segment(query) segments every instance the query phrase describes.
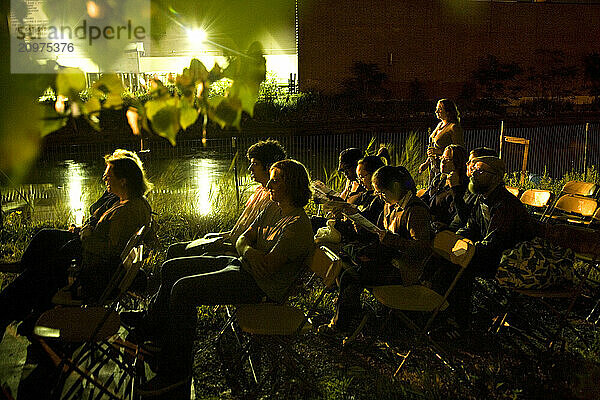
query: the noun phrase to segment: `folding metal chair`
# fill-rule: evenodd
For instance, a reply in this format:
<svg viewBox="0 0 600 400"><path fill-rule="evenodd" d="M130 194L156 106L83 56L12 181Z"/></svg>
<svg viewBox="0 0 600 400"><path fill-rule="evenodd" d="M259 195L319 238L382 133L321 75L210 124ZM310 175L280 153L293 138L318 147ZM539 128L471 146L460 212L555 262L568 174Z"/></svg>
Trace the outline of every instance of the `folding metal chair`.
<svg viewBox="0 0 600 400"><path fill-rule="evenodd" d="M302 374L299 374L298 365L302 365L309 371L308 365L300 355L292 349L291 345L295 339L312 328L311 318L327 291L335 285L337 277L342 267L339 257L323 245L314 251L308 266L313 275L306 285L313 281L313 277L317 278L324 284L321 292L311 303L306 313L296 306L290 304L264 303L237 306L234 316L238 327L250 340L242 348L248 361L256 391L260 390L266 380L271 378L283 366L300 378L308 386L316 390L314 380L303 378ZM272 360L277 360L268 372L262 376L256 371L250 349L258 347L265 350ZM235 329L228 320L224 329L230 326ZM237 342L241 344L241 339Z"/></svg>
<svg viewBox="0 0 600 400"><path fill-rule="evenodd" d="M585 197L591 197L595 196L595 195L598 190L598 186L594 183L585 182L581 181L569 181L564 185L562 189L561 194L570 194L577 195Z"/></svg>
<svg viewBox="0 0 600 400"><path fill-rule="evenodd" d="M596 229L600 228L600 206L595 212L590 221L588 225L588 227Z"/></svg>
<svg viewBox="0 0 600 400"><path fill-rule="evenodd" d="M506 186L505 185L506 190L507 190L516 197L518 198L519 196L520 189L516 187Z"/></svg>
<svg viewBox="0 0 600 400"><path fill-rule="evenodd" d="M589 197L593 198L599 191L598 189L598 185L592 183L580 181L570 181L565 184L556 198L556 200L552 206L547 208L542 215L541 220L548 221L547 214L552 213L559 199L563 197L563 195L567 194L584 197Z"/></svg>
<svg viewBox="0 0 600 400"><path fill-rule="evenodd" d="M449 287L443 295L423 285L415 285L405 286L399 285L377 286L372 288L373 295L382 304L390 308L390 316L394 311L401 321L420 336L425 338L432 348L438 353L446 353L431 337L428 331L439 312L446 309L449 305L447 300L474 254L475 248L472 242L450 231L442 231L435 236L433 243L433 252L444 259L460 267ZM421 327L407 316L403 311L417 311L431 314L425 325ZM401 363L393 376L398 374L411 352L410 351L404 355ZM359 330L347 339L346 343L353 341ZM359 329L364 325L364 320Z"/></svg>
<svg viewBox="0 0 600 400"><path fill-rule="evenodd" d="M587 197L583 197L576 195L567 194L560 197L547 214L543 220L545 222L553 221L564 222L577 225L587 224L591 221L594 214L598 207L598 203L595 199Z"/></svg>
<svg viewBox="0 0 600 400"><path fill-rule="evenodd" d="M588 266L582 271L572 271L578 275L578 282L561 287L544 289L519 289L509 288L509 297L501 317L496 317L492 328L497 333L505 327L526 335L546 344L551 349L558 340L561 344L561 350L564 349L566 341L562 331L566 328L570 330L588 347L588 343L569 320L570 315L577 300L583 295L590 273L593 269L600 270L600 233L591 231L587 229L568 225L550 225L545 227L544 237L552 243L559 246L572 249L578 258L587 262ZM522 316L521 308L514 306L519 297L536 300L550 311L558 319L556 330L543 324L536 329L532 325L530 319ZM512 315L518 319L516 323L507 323L507 319ZM519 322L525 325L525 331L516 326Z"/></svg>
<svg viewBox="0 0 600 400"><path fill-rule="evenodd" d="M528 189L521 195L520 199L522 203L530 208L532 214L540 217L544 214L544 210L548 208L552 197L552 193L548 190Z"/></svg>
<svg viewBox="0 0 600 400"><path fill-rule="evenodd" d="M76 302L57 307L42 314L36 323L31 340L45 351L61 373L53 392L53 398L73 399L86 397L93 398L103 396L112 399L133 398L133 382L131 378L136 375L133 366L123 361L121 353L109 343L109 339L116 335L120 326L120 319L116 310L119 302L133 281L141 265L143 250L142 241L147 228L142 227L132 236L121 255L122 262L96 304L81 306L73 306ZM116 369L126 371L117 378Z"/></svg>

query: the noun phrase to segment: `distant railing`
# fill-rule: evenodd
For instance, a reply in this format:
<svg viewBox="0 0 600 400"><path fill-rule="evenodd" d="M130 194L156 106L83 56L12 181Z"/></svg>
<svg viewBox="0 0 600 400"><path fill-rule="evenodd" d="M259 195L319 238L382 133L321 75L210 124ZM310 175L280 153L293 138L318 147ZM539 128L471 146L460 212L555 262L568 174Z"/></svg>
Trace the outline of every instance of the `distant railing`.
<svg viewBox="0 0 600 400"><path fill-rule="evenodd" d="M401 152L411 132L416 132L420 140L420 154L425 155L427 140L427 131L400 129L392 131L388 128L380 129L376 127L348 133L341 132L323 131L308 135L299 135L271 133L267 136L243 134L237 134L237 147L233 148L231 137L207 139L204 144L202 139L180 139L175 147L165 141L152 140L147 147L151 150L143 156L148 159L157 158L197 157L232 158L236 151L240 150L239 168L245 168L247 164L245 157L245 150L259 140L270 137L279 140L287 150L289 156L297 159L305 164L313 176L323 179L324 171L330 173L336 168L339 151L349 147L365 149L373 138L379 143L393 144L395 152ZM505 126L504 135L528 139L530 143L527 170L531 174L542 174L546 171L551 177L558 178L570 171L584 172L584 162L588 167L600 165L600 123L589 124L586 135L586 123L581 124L528 127L524 128ZM117 147L126 147L134 150L140 147L138 140L125 143L52 144L45 147L41 157L41 161L86 160L98 159L103 155L111 152ZM465 129L465 144L468 149L483 146L499 149L500 137L500 125L496 128ZM522 164L522 150L517 145L505 144L502 150L502 157L506 163L508 172L520 171Z"/></svg>

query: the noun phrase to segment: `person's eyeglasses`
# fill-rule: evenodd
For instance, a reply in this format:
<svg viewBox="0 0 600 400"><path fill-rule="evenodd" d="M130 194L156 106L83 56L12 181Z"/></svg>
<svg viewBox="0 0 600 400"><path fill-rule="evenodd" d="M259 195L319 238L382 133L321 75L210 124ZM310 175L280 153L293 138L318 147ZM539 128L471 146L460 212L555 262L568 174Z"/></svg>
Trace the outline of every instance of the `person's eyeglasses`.
<svg viewBox="0 0 600 400"><path fill-rule="evenodd" d="M485 173L491 174L493 175L494 173L490 171L482 169L474 169L476 170L471 170L471 174L474 175L481 175Z"/></svg>
<svg viewBox="0 0 600 400"><path fill-rule="evenodd" d="M452 158L445 157L441 157L441 161L444 162L451 162L452 160Z"/></svg>

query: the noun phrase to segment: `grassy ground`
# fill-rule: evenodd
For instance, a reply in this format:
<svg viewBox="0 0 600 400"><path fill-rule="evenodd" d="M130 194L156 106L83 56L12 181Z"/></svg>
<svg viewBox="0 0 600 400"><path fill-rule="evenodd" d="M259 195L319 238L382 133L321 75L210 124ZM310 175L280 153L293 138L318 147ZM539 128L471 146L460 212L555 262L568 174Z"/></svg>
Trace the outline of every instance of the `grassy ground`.
<svg viewBox="0 0 600 400"><path fill-rule="evenodd" d="M591 346L587 350L582 342L569 334L565 352L547 351L542 343L515 331L527 325L514 319L515 329L506 328L498 333L488 331L494 308L493 303L486 304L485 297L480 291L477 295L472 333L458 339L441 340L440 345L446 350L445 359L448 364L443 363L425 342L401 324L399 320L374 304L369 294L365 293L365 302L374 306L375 313L356 342L350 346L343 347L340 340L321 336L312 331L304 335L293 346L307 362L308 368L286 368L280 356L265 356L265 347L253 352L260 372L275 366L278 375L275 379L269 380L261 396L267 398L382 399L412 398L417 399L569 399L573 398L596 399L600 396L597 380L600 374L598 355L600 348L600 335L594 327L583 320L592 305L588 302L580 304L576 311L577 317L573 320ZM249 370L246 362L240 362L237 344L229 330L220 342L227 351L221 351L214 339L224 319L223 311L201 308L194 371L198 398L238 398L248 393ZM531 327L554 326L556 321L531 303L526 303L518 308L528 317ZM329 296L313 320L314 325L327 322L332 313L333 296ZM406 354L410 349L412 353L397 376L392 376L402 359L398 354ZM266 342L270 352L276 345ZM305 374L309 383L300 379ZM410 316L419 321L419 314ZM483 282L482 288L490 284Z"/></svg>

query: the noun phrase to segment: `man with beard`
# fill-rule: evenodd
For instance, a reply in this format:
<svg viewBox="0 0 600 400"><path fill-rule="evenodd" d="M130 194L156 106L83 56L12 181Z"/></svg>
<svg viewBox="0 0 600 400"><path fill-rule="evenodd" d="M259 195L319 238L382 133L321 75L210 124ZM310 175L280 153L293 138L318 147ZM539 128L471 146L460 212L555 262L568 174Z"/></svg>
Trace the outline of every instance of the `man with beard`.
<svg viewBox="0 0 600 400"><path fill-rule="evenodd" d="M477 196L470 216L464 227L460 228L456 233L475 242L475 254L462 277L453 291L453 295L450 301L457 324L463 329L468 329L470 321L470 302L475 277L494 278L501 258L502 252L525 240L530 240L533 236L533 227L526 209L520 200L506 190L504 186L503 178L505 170L504 162L496 156L482 156L472 160L468 190ZM447 282L449 278L445 277L438 281Z"/></svg>

